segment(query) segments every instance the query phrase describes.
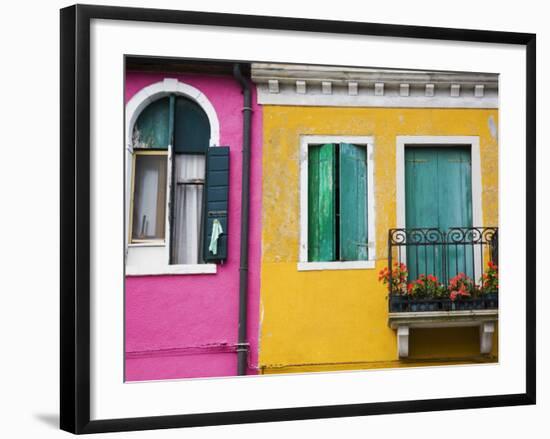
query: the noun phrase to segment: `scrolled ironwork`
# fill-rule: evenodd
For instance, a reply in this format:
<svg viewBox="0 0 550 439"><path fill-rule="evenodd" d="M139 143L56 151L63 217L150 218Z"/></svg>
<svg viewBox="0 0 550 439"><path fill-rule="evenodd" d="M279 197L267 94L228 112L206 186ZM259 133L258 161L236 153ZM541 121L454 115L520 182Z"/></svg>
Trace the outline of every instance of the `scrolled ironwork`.
<svg viewBox="0 0 550 439"><path fill-rule="evenodd" d="M439 244L446 238L443 232L437 228L413 228L409 229L401 228L389 229L389 242L391 246L416 245L423 244L421 245Z"/></svg>
<svg viewBox="0 0 550 439"><path fill-rule="evenodd" d="M389 232L389 239L390 245L397 245L406 244L407 240L407 233L406 229L390 229Z"/></svg>
<svg viewBox="0 0 550 439"><path fill-rule="evenodd" d="M388 262L391 267L397 266L403 263L407 266L408 278L407 283L413 282L423 275L434 274L443 285L447 285L451 278L461 273L472 279L476 283L480 282L488 260L498 264L498 227L452 227L444 231L437 228L394 228L388 230ZM411 301L403 291L402 282L398 288L393 278L397 274L392 270L389 274L389 281L388 290L395 306L396 301ZM427 299L435 303L440 300L445 304L448 299ZM494 306L492 301L488 306ZM486 306L478 304L474 306Z"/></svg>
<svg viewBox="0 0 550 439"><path fill-rule="evenodd" d="M467 228L463 228L453 227L454 228L449 228L449 229L446 234L446 241L447 243L458 244L462 244L466 242Z"/></svg>
<svg viewBox="0 0 550 439"><path fill-rule="evenodd" d="M494 242L497 241L498 237L498 228L494 227L488 227L483 229L482 234L482 240L489 244Z"/></svg>
<svg viewBox="0 0 550 439"><path fill-rule="evenodd" d="M425 230L423 229L411 229L406 231L407 235L407 244L418 244L424 242L425 236Z"/></svg>
<svg viewBox="0 0 550 439"><path fill-rule="evenodd" d="M430 229L425 229L425 243L432 244L441 244L445 239L444 233L440 230L436 228L428 228Z"/></svg>

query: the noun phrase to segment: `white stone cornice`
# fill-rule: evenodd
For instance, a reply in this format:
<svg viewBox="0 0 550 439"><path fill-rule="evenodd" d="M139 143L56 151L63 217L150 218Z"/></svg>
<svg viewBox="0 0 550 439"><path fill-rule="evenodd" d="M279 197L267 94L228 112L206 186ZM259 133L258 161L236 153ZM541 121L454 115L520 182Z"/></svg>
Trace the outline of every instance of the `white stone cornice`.
<svg viewBox="0 0 550 439"><path fill-rule="evenodd" d="M485 73L439 72L318 66L305 65L252 63L252 79L257 86L259 103L266 105L344 106L357 107L408 107L419 108L423 107L474 108L498 108L498 74Z"/></svg>
<svg viewBox="0 0 550 439"><path fill-rule="evenodd" d="M299 79L307 81L314 81L328 80L341 85L350 81L355 81L361 84L365 82L389 82L418 84L422 83L447 84L455 83L462 84L483 84L497 86L498 74L488 73L450 72L382 69L339 67L309 65L285 64L252 63L252 79L256 82L269 79L277 79L291 82Z"/></svg>

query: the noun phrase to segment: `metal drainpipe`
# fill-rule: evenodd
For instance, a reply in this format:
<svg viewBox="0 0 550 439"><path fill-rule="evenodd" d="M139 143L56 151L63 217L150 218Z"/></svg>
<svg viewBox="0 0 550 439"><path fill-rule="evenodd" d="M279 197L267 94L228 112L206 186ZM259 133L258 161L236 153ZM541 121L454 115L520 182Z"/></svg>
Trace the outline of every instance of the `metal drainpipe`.
<svg viewBox="0 0 550 439"><path fill-rule="evenodd" d="M248 235L249 213L249 199L250 151L250 138L252 109L251 104L251 92L249 83L242 74L240 64L234 64L233 69L233 74L235 78L241 85L243 96L243 138L242 161L242 185L241 208L240 258L239 279L239 321L238 325L237 364L237 375L245 375L247 371L249 344L247 340L248 271Z"/></svg>

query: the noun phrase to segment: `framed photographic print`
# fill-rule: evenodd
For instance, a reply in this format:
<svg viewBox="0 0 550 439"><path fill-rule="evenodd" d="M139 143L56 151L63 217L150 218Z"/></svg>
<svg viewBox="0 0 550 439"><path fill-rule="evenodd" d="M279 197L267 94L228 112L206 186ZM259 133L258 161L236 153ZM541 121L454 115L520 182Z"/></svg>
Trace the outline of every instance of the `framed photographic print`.
<svg viewBox="0 0 550 439"><path fill-rule="evenodd" d="M163 10L77 5L61 10L61 428L74 433L84 433L535 404L535 38L533 34Z"/></svg>

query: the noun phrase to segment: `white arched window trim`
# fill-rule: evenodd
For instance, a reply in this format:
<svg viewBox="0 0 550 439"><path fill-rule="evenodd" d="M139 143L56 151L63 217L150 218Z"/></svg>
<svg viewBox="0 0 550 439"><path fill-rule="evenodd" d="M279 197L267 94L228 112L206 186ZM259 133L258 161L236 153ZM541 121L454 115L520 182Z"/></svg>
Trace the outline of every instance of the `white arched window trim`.
<svg viewBox="0 0 550 439"><path fill-rule="evenodd" d="M128 240L128 231L129 223L132 158L133 154L132 133L136 122L141 112L151 103L166 96L173 94L186 97L197 103L205 112L208 118L210 126L210 137L209 146L220 146L220 130L219 121L215 110L209 99L197 88L173 78L166 78L163 80L145 87L135 94L126 105L125 139L126 145L126 203L125 210L127 262L126 275L185 274L216 273L217 269L217 264L169 265L170 233L167 232L165 243L161 244L129 245ZM167 214L165 231L170 229ZM132 263L128 265L128 259L132 259ZM167 198L167 213L168 211L168 196Z"/></svg>
<svg viewBox="0 0 550 439"><path fill-rule="evenodd" d="M132 148L132 138L131 134L139 114L144 110L147 105L163 97L173 94L187 97L197 103L205 112L208 118L210 125L210 146L219 146L220 132L219 121L215 110L209 99L198 89L190 85L173 78L167 78L162 81L150 85L142 89L132 97L126 105L126 127L125 135L127 147L131 152Z"/></svg>

